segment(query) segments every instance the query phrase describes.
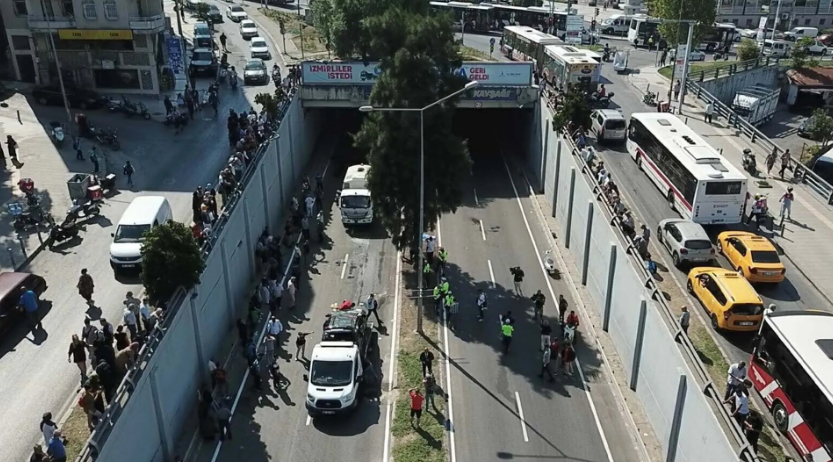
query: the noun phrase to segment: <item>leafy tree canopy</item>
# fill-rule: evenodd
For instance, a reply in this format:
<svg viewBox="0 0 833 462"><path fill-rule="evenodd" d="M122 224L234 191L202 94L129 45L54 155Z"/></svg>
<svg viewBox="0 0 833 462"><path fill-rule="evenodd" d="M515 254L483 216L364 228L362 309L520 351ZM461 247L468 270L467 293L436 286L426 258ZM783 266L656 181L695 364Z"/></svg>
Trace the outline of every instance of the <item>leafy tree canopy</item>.
<svg viewBox="0 0 833 462"><path fill-rule="evenodd" d="M590 121L591 109L583 91L577 88L572 88L567 93L552 120L553 130L559 130L570 127L571 123L573 128L582 127L586 129L590 127Z"/></svg>
<svg viewBox="0 0 833 462"><path fill-rule="evenodd" d="M739 61L745 61L755 59L760 55L760 51L755 41L751 39L745 38L741 40L741 41L736 50L737 55Z"/></svg>
<svg viewBox="0 0 833 462"><path fill-rule="evenodd" d="M807 132L812 139L821 142L822 148L826 147L831 140L833 140L833 118L830 117L824 109L816 109L813 113L807 128Z"/></svg>
<svg viewBox="0 0 833 462"><path fill-rule="evenodd" d="M819 61L810 55L808 47L815 43L813 38L806 37L798 40L792 50L791 54L792 64L792 68L797 69L811 68L819 66Z"/></svg>
<svg viewBox="0 0 833 462"><path fill-rule="evenodd" d="M371 34L362 40L371 56L380 56L381 74L371 94L371 105L379 107L422 108L462 88L468 82L454 71L462 65L455 43L451 22L446 16L428 14L427 3L421 0L402 0L399 4L388 8L382 13L363 19ZM420 112L373 112L365 120L361 129L354 137L356 147L366 153L371 167L369 186L383 223L393 237L394 244L401 249L412 245L419 234ZM453 98L424 112L424 190L425 224L429 226L443 213L455 211L462 200L461 175L469 175L471 162L465 143L451 132L452 118L457 98Z"/></svg>
<svg viewBox="0 0 833 462"><path fill-rule="evenodd" d="M716 0L647 0L647 6L650 16L667 20L662 22L659 26L659 32L671 46L678 44L686 44L688 29L687 25L676 22L680 19L698 21L693 36L693 45L697 45L704 36L712 30L715 19Z"/></svg>
<svg viewBox="0 0 833 462"><path fill-rule="evenodd" d="M191 230L183 224L175 221L155 227L145 234L145 242L141 249L142 259L142 270L141 277L148 296L154 301L166 300L174 294L177 288L182 287L186 290L190 290L197 285L205 266L200 250Z"/></svg>

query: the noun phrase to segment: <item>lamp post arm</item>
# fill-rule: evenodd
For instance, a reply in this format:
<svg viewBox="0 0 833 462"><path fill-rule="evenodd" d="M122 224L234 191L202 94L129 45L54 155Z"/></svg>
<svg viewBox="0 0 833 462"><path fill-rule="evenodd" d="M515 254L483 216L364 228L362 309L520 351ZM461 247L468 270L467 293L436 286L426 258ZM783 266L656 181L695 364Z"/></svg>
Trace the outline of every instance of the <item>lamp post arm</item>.
<svg viewBox="0 0 833 462"><path fill-rule="evenodd" d="M423 111L440 104L468 90L468 88L464 87L422 108L420 111Z"/></svg>

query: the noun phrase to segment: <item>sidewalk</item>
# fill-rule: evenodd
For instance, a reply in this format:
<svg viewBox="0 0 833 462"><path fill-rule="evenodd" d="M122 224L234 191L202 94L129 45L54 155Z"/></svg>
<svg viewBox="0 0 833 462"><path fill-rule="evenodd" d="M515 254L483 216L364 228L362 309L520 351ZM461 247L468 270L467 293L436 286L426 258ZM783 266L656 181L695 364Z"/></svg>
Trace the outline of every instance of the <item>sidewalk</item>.
<svg viewBox="0 0 833 462"><path fill-rule="evenodd" d="M748 189L751 195L762 194L767 196L771 213L777 220L780 210L779 200L789 186L794 188L795 198L791 211L791 220L785 220L783 237L777 234L771 236L773 240L804 276L827 300L833 304L833 271L828 270L833 259L833 247L829 244L833 236L833 209L806 185L782 181L778 175L780 164L779 159L771 173L760 172L756 178L749 178ZM737 168L742 171L742 151L747 148L751 149L758 160L759 169L765 169L765 159L769 153L732 128L728 127L725 119L715 117L714 124L707 124L704 120L704 109L701 101L692 96L687 96L681 117L714 147L721 150L724 156ZM667 94L669 81L657 73L655 68L643 68L640 73L633 76L641 80L630 79L632 84L644 92L646 84L650 84L652 92L660 88ZM791 172L787 172L786 177L791 179Z"/></svg>

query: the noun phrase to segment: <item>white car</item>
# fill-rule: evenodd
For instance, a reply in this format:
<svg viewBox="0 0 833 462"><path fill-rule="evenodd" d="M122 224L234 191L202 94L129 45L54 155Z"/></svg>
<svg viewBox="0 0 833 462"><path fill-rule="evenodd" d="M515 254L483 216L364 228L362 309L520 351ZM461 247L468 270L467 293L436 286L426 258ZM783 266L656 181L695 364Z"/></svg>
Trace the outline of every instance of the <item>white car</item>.
<svg viewBox="0 0 833 462"><path fill-rule="evenodd" d="M689 58L690 61L705 61L706 56L704 52L699 50L695 50L690 53Z"/></svg>
<svg viewBox="0 0 833 462"><path fill-rule="evenodd" d="M821 55L827 55L828 51L827 47L821 42L817 40L813 40L813 43L805 47L808 54Z"/></svg>
<svg viewBox="0 0 833 462"><path fill-rule="evenodd" d="M258 36L258 31L257 26L253 20L245 19L240 22L240 32L241 36L245 39L250 39L254 37Z"/></svg>
<svg viewBox="0 0 833 462"><path fill-rule="evenodd" d="M269 49L267 43L265 39L261 37L252 37L250 44L250 53L252 58L260 58L268 61L271 57Z"/></svg>
<svg viewBox="0 0 833 462"><path fill-rule="evenodd" d="M758 30L756 29L741 29L740 31L739 29L739 34L742 38L746 38L755 39L757 35Z"/></svg>
<svg viewBox="0 0 833 462"><path fill-rule="evenodd" d="M240 22L244 20L248 19L248 15L241 5L232 5L226 10L226 15L231 21L236 22Z"/></svg>

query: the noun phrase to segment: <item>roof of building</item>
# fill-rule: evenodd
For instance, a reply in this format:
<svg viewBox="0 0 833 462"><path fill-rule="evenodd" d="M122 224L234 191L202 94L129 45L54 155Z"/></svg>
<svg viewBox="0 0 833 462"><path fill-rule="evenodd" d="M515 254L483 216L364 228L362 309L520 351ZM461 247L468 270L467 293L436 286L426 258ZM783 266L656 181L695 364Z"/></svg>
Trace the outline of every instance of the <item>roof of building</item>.
<svg viewBox="0 0 833 462"><path fill-rule="evenodd" d="M823 67L813 67L815 68L793 69L786 71L786 75L791 83L802 87L823 88L833 88L833 68Z"/></svg>

